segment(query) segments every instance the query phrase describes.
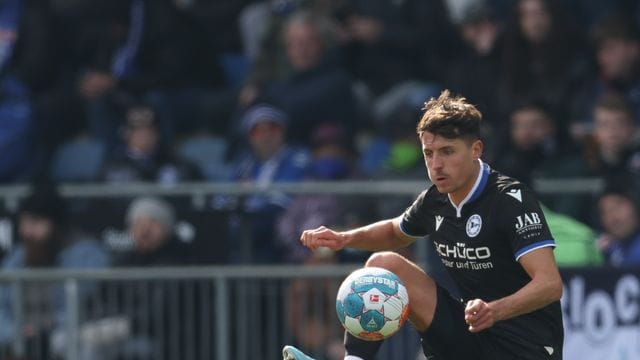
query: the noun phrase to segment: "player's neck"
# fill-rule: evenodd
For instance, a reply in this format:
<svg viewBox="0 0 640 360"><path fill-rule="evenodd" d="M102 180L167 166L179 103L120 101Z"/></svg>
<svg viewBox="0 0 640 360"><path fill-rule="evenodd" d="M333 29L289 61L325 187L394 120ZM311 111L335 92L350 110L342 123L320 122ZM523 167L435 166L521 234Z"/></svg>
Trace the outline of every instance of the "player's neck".
<svg viewBox="0 0 640 360"><path fill-rule="evenodd" d="M449 199L455 206L459 206L467 197L471 191L472 191L477 180L480 175L480 161L474 161L472 167L473 169L467 179L460 188L450 193L449 194Z"/></svg>

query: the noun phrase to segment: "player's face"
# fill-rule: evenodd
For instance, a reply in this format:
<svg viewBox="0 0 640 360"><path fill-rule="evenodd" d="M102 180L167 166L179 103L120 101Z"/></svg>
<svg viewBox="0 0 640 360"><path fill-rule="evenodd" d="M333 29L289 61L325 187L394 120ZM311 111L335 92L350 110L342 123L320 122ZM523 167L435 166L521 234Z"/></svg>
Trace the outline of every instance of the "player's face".
<svg viewBox="0 0 640 360"><path fill-rule="evenodd" d="M428 173L430 179L441 193L447 193L451 195L454 201L461 201L468 193L472 188L479 170L479 165L478 160L481 155L483 146L481 141L477 140L470 143L462 139L448 139L425 131L420 137L422 145L422 149Z"/></svg>

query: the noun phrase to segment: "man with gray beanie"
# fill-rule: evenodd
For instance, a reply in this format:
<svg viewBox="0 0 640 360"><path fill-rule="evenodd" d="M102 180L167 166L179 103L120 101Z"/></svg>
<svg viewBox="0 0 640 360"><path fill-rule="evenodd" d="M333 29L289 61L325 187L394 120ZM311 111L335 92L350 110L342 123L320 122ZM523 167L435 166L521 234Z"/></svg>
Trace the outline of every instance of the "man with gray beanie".
<svg viewBox="0 0 640 360"><path fill-rule="evenodd" d="M133 250L125 255L117 264L121 266L140 266L173 265L187 264L191 261L192 255L189 247L186 243L179 240L174 236L175 212L171 204L162 199L153 197L140 197L133 200L126 211L126 225L133 244Z"/></svg>
<svg viewBox="0 0 640 360"><path fill-rule="evenodd" d="M163 354L165 358L172 357L168 354L184 353L186 344L190 344L186 338L187 334L194 334L199 323L195 321L177 321L185 316L182 309L194 308L197 304L189 295L188 288L194 284L188 280L178 281L156 279L152 281L128 282L119 282L104 291L111 291L119 294L115 299L117 306L117 316L125 316L130 324L130 335L117 351L122 351L123 357L129 358L131 354L128 349L134 347L140 342L149 342L155 345L148 349L140 349L139 353L135 353L134 359L154 359ZM131 249L123 254L116 262L117 267L146 267L183 266L193 263L191 246L177 237L174 230L176 222L175 210L171 203L159 197L142 196L133 199L129 205L125 214L125 224L132 243Z"/></svg>

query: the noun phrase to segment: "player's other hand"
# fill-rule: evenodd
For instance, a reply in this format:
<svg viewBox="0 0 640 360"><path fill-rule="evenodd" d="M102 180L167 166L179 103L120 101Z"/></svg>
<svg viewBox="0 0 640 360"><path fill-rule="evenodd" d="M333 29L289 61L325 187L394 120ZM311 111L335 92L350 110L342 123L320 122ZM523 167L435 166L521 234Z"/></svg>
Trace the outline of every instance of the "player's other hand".
<svg viewBox="0 0 640 360"><path fill-rule="evenodd" d="M496 323L496 316L495 312L488 303L480 299L475 299L467 302L465 310L465 320L468 325L469 332L476 333L491 327Z"/></svg>
<svg viewBox="0 0 640 360"><path fill-rule="evenodd" d="M326 247L335 250L340 250L346 245L344 236L339 233L321 225L320 227L310 230L305 230L302 234L300 240L304 245L312 250L314 250L320 247Z"/></svg>

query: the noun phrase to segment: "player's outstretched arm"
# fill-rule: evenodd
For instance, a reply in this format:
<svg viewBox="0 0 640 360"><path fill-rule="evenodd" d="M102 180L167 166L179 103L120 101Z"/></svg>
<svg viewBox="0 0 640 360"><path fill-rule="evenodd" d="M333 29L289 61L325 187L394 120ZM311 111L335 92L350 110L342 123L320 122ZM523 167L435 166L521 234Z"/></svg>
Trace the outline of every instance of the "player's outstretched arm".
<svg viewBox="0 0 640 360"><path fill-rule="evenodd" d="M399 224L400 218L379 221L375 223L351 230L347 231L338 232L323 226L310 230L305 230L302 234L300 239L303 244L313 250L319 247L327 247L334 250L339 250L345 247L349 247L363 250L372 251L390 250L400 248L408 245L416 239L405 235L400 229Z"/></svg>
<svg viewBox="0 0 640 360"><path fill-rule="evenodd" d="M520 257L521 264L531 278L530 282L512 295L488 303L480 299L475 299L468 302L465 311L465 319L469 325L469 331L478 332L493 326L496 322L534 311L560 299L562 294L562 282L551 247L547 247L535 250Z"/></svg>

